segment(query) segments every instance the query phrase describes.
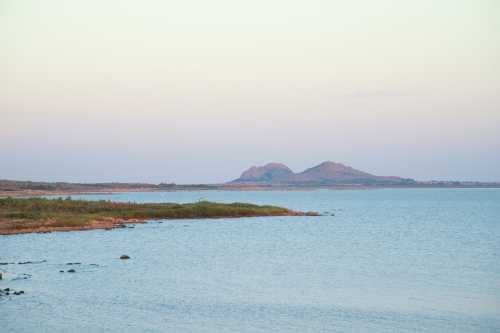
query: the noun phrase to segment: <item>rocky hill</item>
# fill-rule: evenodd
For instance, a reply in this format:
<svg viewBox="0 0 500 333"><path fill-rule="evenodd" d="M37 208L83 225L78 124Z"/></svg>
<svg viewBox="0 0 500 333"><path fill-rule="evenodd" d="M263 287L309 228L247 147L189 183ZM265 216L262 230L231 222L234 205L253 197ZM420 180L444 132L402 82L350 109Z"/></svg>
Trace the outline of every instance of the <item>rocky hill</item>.
<svg viewBox="0 0 500 333"><path fill-rule="evenodd" d="M294 185L320 185L343 184L410 184L416 182L412 179L408 179L391 176L378 176L352 168L343 164L327 161L299 173L295 173L285 165L280 163L271 163L258 167L253 167L243 172L239 178L231 182L234 184L261 184Z"/></svg>
<svg viewBox="0 0 500 333"><path fill-rule="evenodd" d="M269 182L286 181L293 177L294 175L293 171L285 165L280 163L270 163L263 166L257 167L254 166L243 172L238 180L245 182Z"/></svg>

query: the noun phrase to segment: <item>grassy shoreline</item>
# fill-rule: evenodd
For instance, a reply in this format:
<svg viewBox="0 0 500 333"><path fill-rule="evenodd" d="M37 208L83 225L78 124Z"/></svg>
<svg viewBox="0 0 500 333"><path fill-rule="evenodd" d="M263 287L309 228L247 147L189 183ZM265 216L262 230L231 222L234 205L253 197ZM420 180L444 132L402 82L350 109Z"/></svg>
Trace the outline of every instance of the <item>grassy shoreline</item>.
<svg viewBox="0 0 500 333"><path fill-rule="evenodd" d="M143 223L148 220L169 219L187 219L237 217L278 216L289 216L318 215L312 212L305 213L293 211L285 208L273 206L264 206L242 203L235 203L227 204L204 201L193 203L180 204L174 203L128 203L105 201L93 201L62 199L29 198L24 199L10 198L0 198L0 235L40 232L104 229L110 229L123 226L124 223Z"/></svg>

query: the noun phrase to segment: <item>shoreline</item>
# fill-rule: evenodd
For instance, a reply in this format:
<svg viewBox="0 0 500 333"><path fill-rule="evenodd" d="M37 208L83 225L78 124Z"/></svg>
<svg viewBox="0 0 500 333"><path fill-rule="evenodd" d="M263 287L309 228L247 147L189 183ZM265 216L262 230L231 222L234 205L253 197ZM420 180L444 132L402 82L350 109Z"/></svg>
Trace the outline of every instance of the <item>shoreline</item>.
<svg viewBox="0 0 500 333"><path fill-rule="evenodd" d="M32 233L46 233L60 231L79 231L101 229L109 230L119 228L127 228L127 224L147 223L148 221L163 220L208 219L279 216L321 216L316 212L300 212L281 207L265 205L257 205L242 203L219 203L203 201L183 204L171 203L129 203L105 201L94 201L63 199L32 198L26 199L5 198L0 200L0 235L8 235Z"/></svg>
<svg viewBox="0 0 500 333"><path fill-rule="evenodd" d="M155 219L151 218L133 219L108 218L89 221L89 224L78 226L51 226L50 223L56 223L59 221L53 220L47 220L45 224L19 229L13 225L21 221L0 219L0 236L6 236L23 234L38 233L66 232L75 231L86 231L103 229L108 230L124 228L133 228L133 226L127 226L127 224L133 225L138 224L145 224L152 221L171 220L183 221L184 220L214 219L235 218L271 217L277 217L312 216L322 216L318 213L314 212L302 212L290 211L290 213L274 215L265 215L231 216L209 217L187 218L161 218Z"/></svg>
<svg viewBox="0 0 500 333"><path fill-rule="evenodd" d="M220 186L216 185L210 188L205 187L179 186L175 188L153 188L149 187L139 188L92 189L86 190L77 189L73 190L36 190L32 189L22 190L0 190L0 198L28 198L48 196L92 195L106 195L118 193L137 192L141 192L145 193L152 192L181 192L238 191L305 191L328 190L366 190L389 189L475 189L500 188L500 184L482 185L449 185L427 184L419 184L417 185L342 185L318 186L283 186L275 185L271 186L265 185L245 185L241 186L227 185Z"/></svg>
<svg viewBox="0 0 500 333"><path fill-rule="evenodd" d="M50 226L49 224L58 221L52 220L46 221L48 225L42 225L24 228L20 230L13 226L9 227L9 225L15 224L20 221L12 220L0 220L0 236L5 236L22 234L37 233L67 232L74 231L82 231L103 229L108 230L120 228L125 228L127 224L138 224L147 223L147 220L135 219L125 220L127 219L120 219L111 218L107 219L102 219L90 221L89 224L81 226Z"/></svg>

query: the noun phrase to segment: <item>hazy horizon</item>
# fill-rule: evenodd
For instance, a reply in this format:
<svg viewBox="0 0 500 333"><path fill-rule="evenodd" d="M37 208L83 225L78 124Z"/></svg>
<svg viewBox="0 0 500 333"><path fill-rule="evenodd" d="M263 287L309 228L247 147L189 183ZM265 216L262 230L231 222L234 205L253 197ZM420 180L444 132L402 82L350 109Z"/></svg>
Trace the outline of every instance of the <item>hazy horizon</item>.
<svg viewBox="0 0 500 333"><path fill-rule="evenodd" d="M500 1L349 1L266 1L240 2L224 0L204 1L44 1L0 1L0 179L87 182L133 182L218 183L234 179L251 166L281 161L297 172L330 159L373 174L428 180L459 180L500 181Z"/></svg>

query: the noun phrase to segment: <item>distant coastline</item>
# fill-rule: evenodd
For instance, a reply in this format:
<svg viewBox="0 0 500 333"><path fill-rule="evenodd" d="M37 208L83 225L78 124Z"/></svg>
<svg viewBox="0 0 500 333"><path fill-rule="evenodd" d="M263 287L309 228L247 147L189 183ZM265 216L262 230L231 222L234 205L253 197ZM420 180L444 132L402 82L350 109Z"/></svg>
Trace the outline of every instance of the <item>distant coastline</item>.
<svg viewBox="0 0 500 333"><path fill-rule="evenodd" d="M406 178L395 176L381 176L366 172L338 162L326 161L300 172L295 172L283 163L272 162L261 166L253 166L242 172L239 178L224 183L214 184L186 184L164 183L155 184L147 183L121 183L117 182L95 183L45 182L34 181L0 180L0 197L24 197L81 194L104 194L122 192L134 192L209 191L213 190L220 191L302 191L323 189L336 190L358 190L388 188L500 188L500 182L458 181L417 181L411 178Z"/></svg>
<svg viewBox="0 0 500 333"><path fill-rule="evenodd" d="M168 184L130 183L84 183L50 182L19 181L11 180L0 180L0 198L5 197L26 197L49 196L61 196L83 194L105 194L125 192L164 192L187 191L309 191L322 189L333 190L363 190L387 188L500 188L500 182L473 182L439 181L417 182L410 184L337 184L315 185L255 184L239 184L235 183L215 184L176 184L172 183Z"/></svg>

